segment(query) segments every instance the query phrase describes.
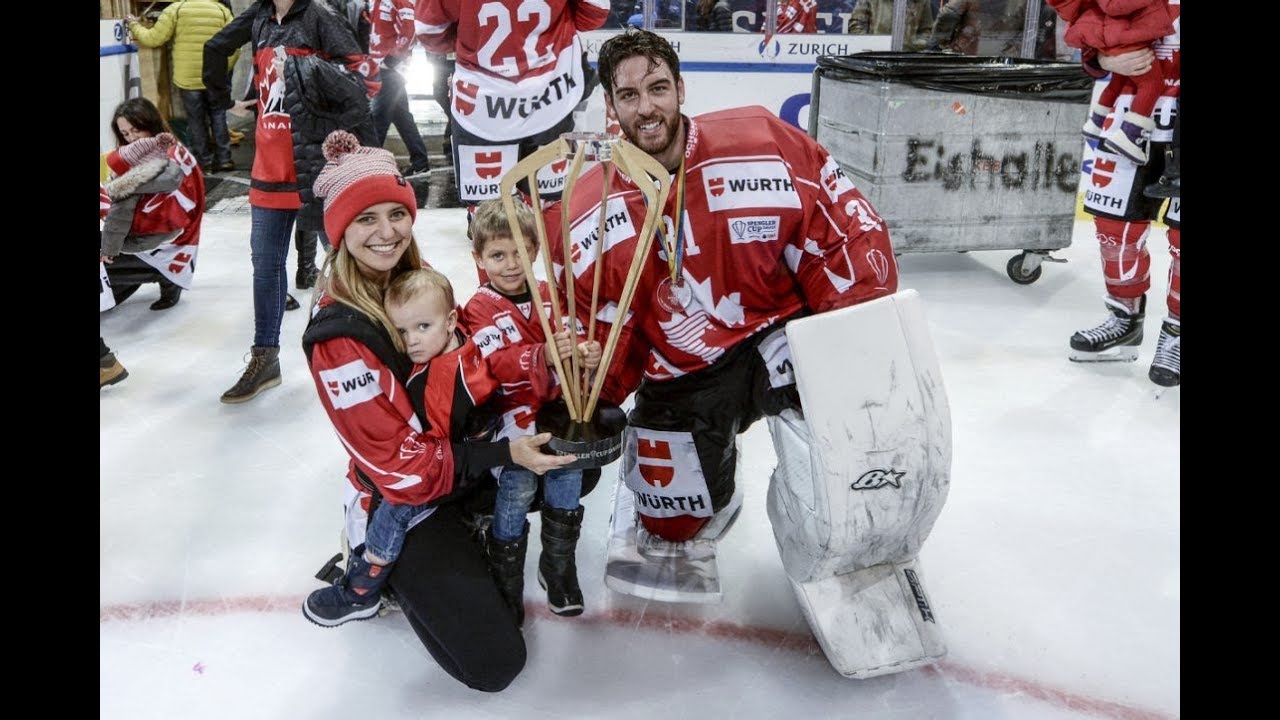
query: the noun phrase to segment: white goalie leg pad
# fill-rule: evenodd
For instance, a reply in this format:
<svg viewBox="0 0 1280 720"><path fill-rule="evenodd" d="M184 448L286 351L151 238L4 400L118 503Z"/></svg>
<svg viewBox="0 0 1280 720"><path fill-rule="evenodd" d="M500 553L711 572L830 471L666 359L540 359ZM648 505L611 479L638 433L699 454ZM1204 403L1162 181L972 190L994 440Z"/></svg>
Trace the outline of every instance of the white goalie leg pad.
<svg viewBox="0 0 1280 720"><path fill-rule="evenodd" d="M790 581L804 615L830 663L842 676L860 679L901 672L938 661L946 655L946 648L925 591L917 560L904 563L889 563L806 583Z"/></svg>
<svg viewBox="0 0 1280 720"><path fill-rule="evenodd" d="M770 483L767 509L783 564L813 630L833 666L847 677L867 677L904 670L936 660L945 653L914 562L945 502L949 485L951 442L949 407L918 293L906 289L892 296L788 323L787 334L804 414L789 412L768 419L779 461Z"/></svg>

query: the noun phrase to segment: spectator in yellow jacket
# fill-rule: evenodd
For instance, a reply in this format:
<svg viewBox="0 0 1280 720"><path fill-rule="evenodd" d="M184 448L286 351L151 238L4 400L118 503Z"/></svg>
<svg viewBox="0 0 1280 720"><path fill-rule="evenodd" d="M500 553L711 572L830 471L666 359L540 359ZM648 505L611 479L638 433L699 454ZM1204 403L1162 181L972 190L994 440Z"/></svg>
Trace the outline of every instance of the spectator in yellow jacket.
<svg viewBox="0 0 1280 720"><path fill-rule="evenodd" d="M231 22L234 13L218 0L179 0L166 7L152 27L143 27L133 15L126 18L128 29L137 43L145 47L159 47L173 40L173 78L187 115L190 147L204 172L235 170L230 153L230 143L225 110L211 106L202 78L204 43ZM228 72L238 56L238 51L228 63ZM209 135L212 130L214 147L210 147Z"/></svg>

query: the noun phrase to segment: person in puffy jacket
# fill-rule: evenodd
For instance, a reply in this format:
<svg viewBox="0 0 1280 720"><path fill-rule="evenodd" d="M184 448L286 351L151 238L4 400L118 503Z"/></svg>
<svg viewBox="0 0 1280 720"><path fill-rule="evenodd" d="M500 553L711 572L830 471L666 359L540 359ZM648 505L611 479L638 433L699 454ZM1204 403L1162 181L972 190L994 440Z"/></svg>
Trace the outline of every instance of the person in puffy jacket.
<svg viewBox="0 0 1280 720"><path fill-rule="evenodd" d="M232 21L233 14L229 8L216 0L180 0L167 6L151 28L143 27L133 15L126 18L128 29L137 43L145 47L159 47L173 40L174 85L178 88L188 122L190 147L204 172L235 170L230 153L230 142L225 109L212 106L202 78L204 43ZM238 55L238 50L223 68L228 71ZM210 131L213 137L213 148L209 142Z"/></svg>
<svg viewBox="0 0 1280 720"><path fill-rule="evenodd" d="M156 106L144 98L132 98L121 103L113 113L111 128L120 146L105 157L112 176L104 187L110 206L104 217L100 252L116 303L122 302L145 283L159 282L161 297L151 305L151 310L165 310L177 304L184 288L190 288L193 279L205 204L204 179L193 155L168 132Z"/></svg>
<svg viewBox="0 0 1280 720"><path fill-rule="evenodd" d="M1106 57L1150 47L1155 40L1174 34L1175 30L1165 0L1047 0L1069 26L1064 36L1066 43L1072 47L1095 50ZM1093 106L1082 131L1086 137L1105 143L1114 151L1143 166L1148 162L1147 140L1156 126L1152 114L1157 101L1165 92L1165 79L1160 63L1153 63L1142 75L1130 76L1115 73ZM1104 131L1104 122L1114 109L1117 98L1126 93L1134 93L1132 103L1121 122Z"/></svg>
<svg viewBox="0 0 1280 720"><path fill-rule="evenodd" d="M295 220L303 231L323 231L322 207L315 199L311 188L324 162L321 146L331 130L350 129L366 144L374 143L368 96L377 92L376 64L364 53L349 24L326 3L309 0L257 0L204 46L204 80L214 106L242 113L256 108L255 155L250 184L251 227L250 244L254 278L254 337L249 362L238 381L220 397L223 403L242 403L281 383L279 359L280 330L288 296L286 261ZM222 70L228 58L247 41L252 43L254 76L247 99L232 103L227 74Z"/></svg>

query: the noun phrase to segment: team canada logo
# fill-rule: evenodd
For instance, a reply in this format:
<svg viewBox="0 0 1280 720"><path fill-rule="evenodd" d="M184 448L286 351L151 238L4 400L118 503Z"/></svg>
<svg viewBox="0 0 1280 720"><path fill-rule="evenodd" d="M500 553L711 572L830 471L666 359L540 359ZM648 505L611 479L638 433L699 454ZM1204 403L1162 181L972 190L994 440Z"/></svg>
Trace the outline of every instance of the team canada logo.
<svg viewBox="0 0 1280 720"><path fill-rule="evenodd" d="M710 194L715 197L719 197L723 195L725 191L725 182L724 178L708 178L707 184Z"/></svg>
<svg viewBox="0 0 1280 720"><path fill-rule="evenodd" d="M482 179L494 179L500 177L503 171L502 162L502 152L475 152L474 157L475 175Z"/></svg>
<svg viewBox="0 0 1280 720"><path fill-rule="evenodd" d="M273 60L267 61L258 86L259 97L266 98L263 102L263 116L288 116L284 108L285 86L283 75L284 64L287 53L283 47L276 47L271 50Z"/></svg>
<svg viewBox="0 0 1280 720"><path fill-rule="evenodd" d="M1091 181L1094 186L1099 187L1105 187L1109 185L1114 175L1116 167L1116 161L1105 159L1100 157L1095 159L1091 176Z"/></svg>
<svg viewBox="0 0 1280 720"><path fill-rule="evenodd" d="M889 485L899 488L901 487L901 480L905 472L888 469L873 469L865 473L850 486L852 490L874 489Z"/></svg>
<svg viewBox="0 0 1280 720"><path fill-rule="evenodd" d="M478 91L478 86L461 80L456 80L454 84L454 107L456 111L463 115L469 116L475 111Z"/></svg>
<svg viewBox="0 0 1280 720"><path fill-rule="evenodd" d="M399 449L399 455L401 459L408 459L425 453L427 449L425 444L419 441L416 434L411 434L403 438L401 446Z"/></svg>

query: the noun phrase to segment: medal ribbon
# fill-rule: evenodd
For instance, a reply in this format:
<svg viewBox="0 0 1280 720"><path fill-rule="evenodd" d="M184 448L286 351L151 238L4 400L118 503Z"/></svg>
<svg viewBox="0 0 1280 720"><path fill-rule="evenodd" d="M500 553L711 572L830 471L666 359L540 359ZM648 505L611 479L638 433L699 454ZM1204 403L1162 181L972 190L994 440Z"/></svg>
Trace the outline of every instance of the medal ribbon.
<svg viewBox="0 0 1280 720"><path fill-rule="evenodd" d="M683 285L682 269L684 248L683 233L684 235L683 219L685 203L685 157L682 153L676 184L676 206L673 221L676 226L674 243L670 241L663 229L659 229L659 236L667 252L667 259L673 288Z"/></svg>

